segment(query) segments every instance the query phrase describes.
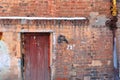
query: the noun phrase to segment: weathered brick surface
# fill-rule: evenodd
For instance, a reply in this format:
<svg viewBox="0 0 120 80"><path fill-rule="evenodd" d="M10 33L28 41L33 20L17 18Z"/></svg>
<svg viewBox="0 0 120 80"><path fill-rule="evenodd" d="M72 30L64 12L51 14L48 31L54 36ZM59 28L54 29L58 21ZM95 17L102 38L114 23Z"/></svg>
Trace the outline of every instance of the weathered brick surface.
<svg viewBox="0 0 120 80"><path fill-rule="evenodd" d="M50 32L52 31L54 35L51 39L53 40L52 45L53 49L52 50L52 54L51 58L53 58L52 69L50 70L55 72L51 72L51 77L55 80L114 80L113 77L113 53L112 55L113 45L112 32L105 26L105 22L106 20L110 15L110 0L10 0L0 0L0 16L20 16L49 17L79 17L83 16L88 17L89 21L89 24L84 23L84 21L77 22L77 26L75 21L61 21L61 24L59 24L59 21L54 21L56 20L50 21L26 21L24 22L20 20L0 20L0 32L3 32L2 40L7 46L9 51L10 57L10 64L8 72L3 75L3 73L1 73L0 75L2 74L2 78L0 77L0 79L5 80L21 80L20 62L21 54L20 34L23 32ZM58 42L57 44L57 39L59 35L64 35L68 41L69 42L68 44L64 42L59 44ZM118 29L117 33L117 37L118 41L117 44L119 44L119 31L120 29ZM118 52L120 52L119 49L119 45L118 46ZM120 20L119 18L118 27L119 25Z"/></svg>
<svg viewBox="0 0 120 80"><path fill-rule="evenodd" d="M69 17L74 17L83 16L88 17L90 12L99 12L101 14L105 14L103 15L109 16L110 14L110 1L108 0L75 0L77 1L71 0L24 0L26 1L22 0L16 0L18 1L10 0L12 1L8 0L1 0L0 3L0 15L3 16L42 16L46 17L51 16L57 16L62 17L60 16Z"/></svg>
<svg viewBox="0 0 120 80"><path fill-rule="evenodd" d="M75 33L71 31L71 32L74 37L71 36L70 40L69 41L71 45L75 45L72 50L65 50L67 46L63 44L59 45L58 46L56 69L56 76L61 77L68 77L70 78L75 77L79 79L80 80L84 80L84 77L87 76L89 77L90 75L91 80L98 79L112 80L112 78L113 74L107 74L113 71L112 65L112 35L110 31L108 29L104 28L95 28L81 27L81 28L74 29L76 33ZM76 32L77 29L78 32ZM106 77L107 75L107 79Z"/></svg>
<svg viewBox="0 0 120 80"><path fill-rule="evenodd" d="M3 32L3 36L2 40L8 45L10 52L11 57L13 57L16 59L11 58L15 61L11 61L11 65L9 80L17 80L16 77L21 74L20 73L18 69L16 69L20 67L17 64L17 60L15 57L19 57L20 53L19 50L20 50L19 46L20 42L20 33L18 32L26 32L47 31L51 31L51 30L55 33L54 38L55 36L56 43L52 45L55 47L52 54L55 54L56 58L54 59L53 57L53 63L55 67L55 68L51 69L56 71L52 77L54 77L54 80L99 80L113 80L113 61L112 50L113 46L112 41L112 33L108 28L104 26L98 27L92 27L88 25L82 21L79 22L80 25L74 25L75 22L67 21L61 21L61 25L60 23L59 25L57 21L29 21L29 25L28 23L24 24L21 24L20 21L14 21L9 24L5 25L6 24L3 25L1 21L0 31ZM69 43L68 44L64 42L59 44L58 42L57 44L57 39L60 34L65 36ZM15 74L11 74L11 73L13 73Z"/></svg>

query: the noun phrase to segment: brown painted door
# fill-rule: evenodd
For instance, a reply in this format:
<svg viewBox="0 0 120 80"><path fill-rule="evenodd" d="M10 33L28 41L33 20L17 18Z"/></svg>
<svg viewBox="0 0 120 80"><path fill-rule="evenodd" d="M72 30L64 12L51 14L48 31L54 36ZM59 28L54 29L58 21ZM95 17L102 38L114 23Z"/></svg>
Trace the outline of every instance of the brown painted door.
<svg viewBox="0 0 120 80"><path fill-rule="evenodd" d="M24 80L50 80L50 70L49 66L50 58L49 59L50 55L49 57L50 47L50 39L49 37L50 35L46 33L27 33L23 34L24 36L24 41L23 39L24 43Z"/></svg>

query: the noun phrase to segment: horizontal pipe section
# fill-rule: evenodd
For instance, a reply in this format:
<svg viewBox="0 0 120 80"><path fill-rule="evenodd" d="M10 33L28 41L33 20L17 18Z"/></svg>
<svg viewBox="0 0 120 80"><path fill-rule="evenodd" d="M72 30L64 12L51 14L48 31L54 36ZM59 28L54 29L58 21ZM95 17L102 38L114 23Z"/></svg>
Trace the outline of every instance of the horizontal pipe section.
<svg viewBox="0 0 120 80"><path fill-rule="evenodd" d="M23 19L28 20L85 20L87 18L83 17L0 17L0 20L5 19L22 19L25 20Z"/></svg>

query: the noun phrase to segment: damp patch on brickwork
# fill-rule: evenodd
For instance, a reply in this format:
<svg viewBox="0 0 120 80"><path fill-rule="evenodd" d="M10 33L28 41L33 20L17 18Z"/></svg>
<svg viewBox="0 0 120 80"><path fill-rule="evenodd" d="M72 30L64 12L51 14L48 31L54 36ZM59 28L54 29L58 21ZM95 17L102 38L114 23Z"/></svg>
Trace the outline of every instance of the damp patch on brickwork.
<svg viewBox="0 0 120 80"><path fill-rule="evenodd" d="M4 41L0 40L0 74L3 73L1 74L6 73L7 73L8 69L9 71L10 65L10 58L9 51L6 44L5 45Z"/></svg>
<svg viewBox="0 0 120 80"><path fill-rule="evenodd" d="M97 12L91 12L90 15L90 25L93 26L93 25L96 26L104 26L106 21L108 20L105 15L101 15Z"/></svg>

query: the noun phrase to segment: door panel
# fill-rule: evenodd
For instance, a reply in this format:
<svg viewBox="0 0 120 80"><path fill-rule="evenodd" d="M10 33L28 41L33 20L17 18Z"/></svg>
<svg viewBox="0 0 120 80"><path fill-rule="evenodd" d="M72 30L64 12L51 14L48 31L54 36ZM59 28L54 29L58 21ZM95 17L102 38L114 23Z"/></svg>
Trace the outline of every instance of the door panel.
<svg viewBox="0 0 120 80"><path fill-rule="evenodd" d="M27 80L50 80L50 70L49 66L50 60L49 56L50 50L50 37L49 39L50 34L44 33L25 33L23 34L24 36L24 50L25 48L24 55L24 79Z"/></svg>

